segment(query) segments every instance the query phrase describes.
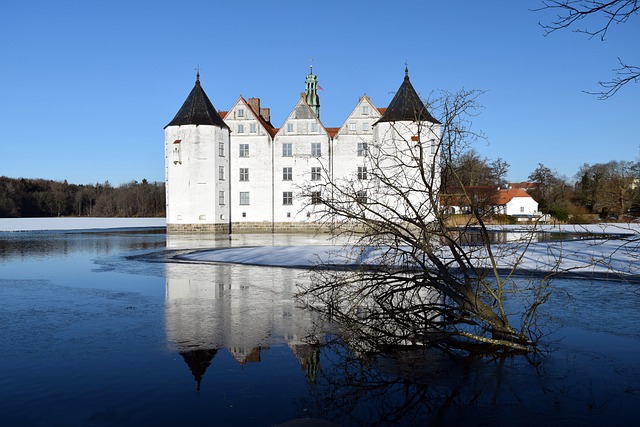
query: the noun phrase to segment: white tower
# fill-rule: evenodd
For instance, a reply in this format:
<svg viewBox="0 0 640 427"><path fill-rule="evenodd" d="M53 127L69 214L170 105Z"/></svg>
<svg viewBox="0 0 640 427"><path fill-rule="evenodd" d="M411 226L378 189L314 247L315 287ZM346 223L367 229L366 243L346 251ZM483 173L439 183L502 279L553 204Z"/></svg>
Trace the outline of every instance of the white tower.
<svg viewBox="0 0 640 427"><path fill-rule="evenodd" d="M412 217L419 217L425 221L432 221L439 207L440 165L439 143L440 139L440 124L429 112L411 84L406 67L404 80L383 115L373 126L373 146L369 150L368 160L370 169L383 176L386 185L376 188L376 180L371 181L372 188L368 188L364 197L371 197L388 209L390 215Z"/></svg>
<svg viewBox="0 0 640 427"><path fill-rule="evenodd" d="M229 129L217 112L201 86L198 72L194 87L173 120L165 128L166 216L167 232L190 232L194 231L217 232L229 232L230 216L229 159L230 133Z"/></svg>

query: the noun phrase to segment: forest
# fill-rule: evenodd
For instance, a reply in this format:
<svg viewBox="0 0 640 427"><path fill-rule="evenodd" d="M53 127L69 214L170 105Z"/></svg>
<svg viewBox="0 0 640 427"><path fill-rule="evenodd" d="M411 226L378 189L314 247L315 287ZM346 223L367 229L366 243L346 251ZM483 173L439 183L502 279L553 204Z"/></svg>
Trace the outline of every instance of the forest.
<svg viewBox="0 0 640 427"><path fill-rule="evenodd" d="M42 179L11 178L0 176L0 218L25 217L85 216L102 217L165 217L165 186L163 182L148 182L145 178L140 182L134 181L114 187L109 182L84 185L69 184L66 180L62 182Z"/></svg>

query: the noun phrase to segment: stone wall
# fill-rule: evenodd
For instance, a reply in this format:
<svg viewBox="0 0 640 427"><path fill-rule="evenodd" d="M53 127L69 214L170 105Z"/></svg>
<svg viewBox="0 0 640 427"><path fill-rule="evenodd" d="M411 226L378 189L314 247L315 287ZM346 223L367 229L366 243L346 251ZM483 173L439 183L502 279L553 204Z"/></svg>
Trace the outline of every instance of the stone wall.
<svg viewBox="0 0 640 427"><path fill-rule="evenodd" d="M235 222L231 224L232 232L237 234L248 233L323 233L331 231L329 226L312 222L281 222L277 223L265 222ZM229 224L167 224L167 233L210 233L229 234Z"/></svg>

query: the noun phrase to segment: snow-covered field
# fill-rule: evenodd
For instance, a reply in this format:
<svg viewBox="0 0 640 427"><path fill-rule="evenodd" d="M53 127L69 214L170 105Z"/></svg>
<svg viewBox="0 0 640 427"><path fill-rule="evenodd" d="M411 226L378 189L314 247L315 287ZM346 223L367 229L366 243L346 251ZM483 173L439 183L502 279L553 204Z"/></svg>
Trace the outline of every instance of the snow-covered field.
<svg viewBox="0 0 640 427"><path fill-rule="evenodd" d="M0 232L33 231L60 230L80 230L97 229L162 227L166 226L166 220L164 217L160 218L101 218L85 217L81 218L59 217L53 218L0 218Z"/></svg>

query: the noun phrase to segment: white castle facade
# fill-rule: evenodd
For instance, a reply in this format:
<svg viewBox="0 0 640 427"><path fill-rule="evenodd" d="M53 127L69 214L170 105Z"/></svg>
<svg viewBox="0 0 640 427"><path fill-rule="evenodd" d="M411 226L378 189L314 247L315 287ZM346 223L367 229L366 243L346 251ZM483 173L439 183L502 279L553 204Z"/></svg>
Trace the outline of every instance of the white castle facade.
<svg viewBox="0 0 640 427"><path fill-rule="evenodd" d="M406 69L405 78L387 109L377 109L365 94L361 97L340 128L325 127L321 121L317 79L312 70L306 79L306 88L282 125L278 129L271 124L269 109L260 107L260 99L240 97L227 112L218 112L202 89L198 73L195 85L175 117L165 128L166 212L167 232L280 232L317 229L321 215L321 199L328 197L326 181L351 183L361 202L380 193L380 186L370 185L371 170L385 162L380 156L394 159L387 168L400 168L395 175L403 178L406 188L412 188L412 180L418 179L400 165L416 162L411 149L399 141L426 146L424 164L437 166L430 169L434 181L440 181L436 158L441 125L428 112L410 82ZM376 163L372 164L372 152L376 152Z"/></svg>

